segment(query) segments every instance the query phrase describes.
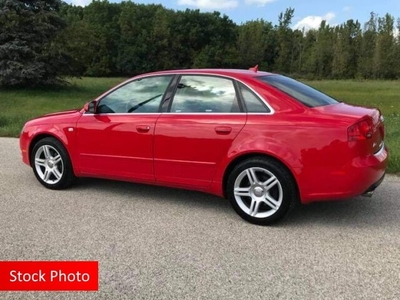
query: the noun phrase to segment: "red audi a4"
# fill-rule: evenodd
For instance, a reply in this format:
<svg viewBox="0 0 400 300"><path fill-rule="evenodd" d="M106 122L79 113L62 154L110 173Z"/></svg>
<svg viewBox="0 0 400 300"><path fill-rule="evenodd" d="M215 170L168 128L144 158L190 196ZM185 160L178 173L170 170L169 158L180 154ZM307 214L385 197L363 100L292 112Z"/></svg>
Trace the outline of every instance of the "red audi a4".
<svg viewBox="0 0 400 300"><path fill-rule="evenodd" d="M236 212L247 221L257 224L269 224L283 217L294 202L304 203L348 198L361 195L371 195L384 178L388 155L384 140L385 131L382 115L378 109L365 108L342 103L298 81L279 75L252 70L193 69L149 73L132 78L106 92L80 109L51 114L31 120L25 124L20 139L23 162L32 167L35 175L40 183L49 189L62 189L71 185L77 177L96 177L175 187L202 191L228 198Z"/></svg>

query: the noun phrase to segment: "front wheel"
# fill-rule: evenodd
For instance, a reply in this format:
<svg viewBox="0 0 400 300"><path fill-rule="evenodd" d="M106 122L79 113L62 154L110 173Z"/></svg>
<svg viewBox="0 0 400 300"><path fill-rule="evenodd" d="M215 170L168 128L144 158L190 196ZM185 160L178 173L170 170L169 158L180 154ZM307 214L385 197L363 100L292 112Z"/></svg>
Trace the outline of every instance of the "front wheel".
<svg viewBox="0 0 400 300"><path fill-rule="evenodd" d="M283 217L288 211L291 205L297 197L297 190L293 179L289 171L278 162L272 159L261 157L254 157L246 160L238 164L229 175L227 185L227 195L234 209L243 219L254 224L261 225L266 225L277 221Z"/></svg>
<svg viewBox="0 0 400 300"><path fill-rule="evenodd" d="M68 153L62 144L56 139L51 137L47 137L37 142L33 148L31 155L31 165L36 177L41 184L50 189L62 189L71 185L75 179L70 159Z"/></svg>

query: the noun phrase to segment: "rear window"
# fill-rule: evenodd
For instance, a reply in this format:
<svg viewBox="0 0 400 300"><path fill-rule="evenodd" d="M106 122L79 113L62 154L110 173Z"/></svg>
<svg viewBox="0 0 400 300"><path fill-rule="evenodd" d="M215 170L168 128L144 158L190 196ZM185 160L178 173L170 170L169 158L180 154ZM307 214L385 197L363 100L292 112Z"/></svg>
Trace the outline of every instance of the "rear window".
<svg viewBox="0 0 400 300"><path fill-rule="evenodd" d="M284 76L278 75L270 75L268 76L263 76L256 78L272 86L289 95L300 102L309 107L313 107L324 106L338 103L338 101L327 95L307 85L293 79Z"/></svg>

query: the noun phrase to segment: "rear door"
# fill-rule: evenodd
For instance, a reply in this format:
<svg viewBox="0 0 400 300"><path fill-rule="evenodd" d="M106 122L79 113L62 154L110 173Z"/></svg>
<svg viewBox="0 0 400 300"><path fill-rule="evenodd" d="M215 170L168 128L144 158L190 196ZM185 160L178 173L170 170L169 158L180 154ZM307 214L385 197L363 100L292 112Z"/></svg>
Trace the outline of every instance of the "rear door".
<svg viewBox="0 0 400 300"><path fill-rule="evenodd" d="M194 186L202 188L208 187L211 183L217 164L228 151L233 141L246 123L246 115L243 111L238 100L234 81L228 78L204 75L183 75L180 79L174 96L167 112L162 114L157 120L154 138L154 166L156 181L164 183L170 183L183 186Z"/></svg>

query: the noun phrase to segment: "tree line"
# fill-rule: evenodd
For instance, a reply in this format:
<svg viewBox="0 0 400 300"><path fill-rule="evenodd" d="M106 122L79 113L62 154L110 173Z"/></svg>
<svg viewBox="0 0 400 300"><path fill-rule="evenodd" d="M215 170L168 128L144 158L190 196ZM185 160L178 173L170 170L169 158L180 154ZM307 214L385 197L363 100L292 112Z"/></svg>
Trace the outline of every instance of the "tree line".
<svg viewBox="0 0 400 300"><path fill-rule="evenodd" d="M332 26L323 20L318 29L302 30L291 28L295 10L290 8L280 14L276 24L262 19L252 20L239 25L233 22L229 17L218 12L207 13L189 9L177 11L154 4L139 4L132 2L113 3L106 1L94 1L86 7L74 6L58 0L0 0L0 27L0 85L31 85L50 84L62 81L62 75L83 76L130 76L145 72L157 70L187 68L248 68L258 63L260 69L300 77L318 79L393 79L400 78L400 35L395 33L400 31L400 20L389 14L380 17L372 12L365 25L356 20L349 20L342 24Z"/></svg>

